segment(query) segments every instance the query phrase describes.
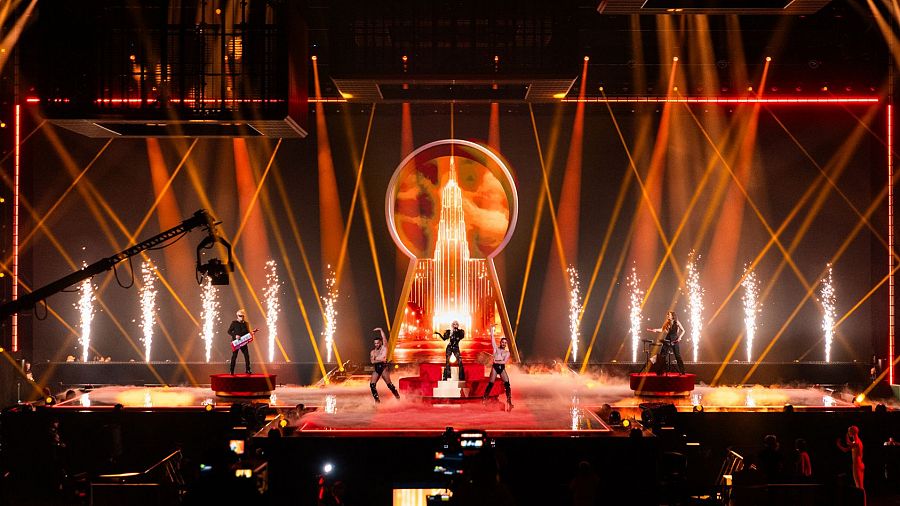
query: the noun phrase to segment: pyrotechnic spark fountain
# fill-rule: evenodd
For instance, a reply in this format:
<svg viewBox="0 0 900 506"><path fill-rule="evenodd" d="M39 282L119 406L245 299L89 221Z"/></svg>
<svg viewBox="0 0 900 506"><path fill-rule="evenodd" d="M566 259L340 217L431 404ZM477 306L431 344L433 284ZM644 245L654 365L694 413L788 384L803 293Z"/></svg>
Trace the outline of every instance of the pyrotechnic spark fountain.
<svg viewBox="0 0 900 506"><path fill-rule="evenodd" d="M93 304L95 300L94 289L91 279L87 279L81 282L80 290L81 294L77 306L80 312L81 320L81 335L79 341L82 347L82 358L83 362L88 362L90 344L91 326L94 313L94 309Z"/></svg>
<svg viewBox="0 0 900 506"><path fill-rule="evenodd" d="M630 290L630 328L632 339L632 362L636 362L638 345L640 341L641 331L641 303L644 293L639 287L639 279L635 268L633 267L628 283Z"/></svg>
<svg viewBox="0 0 900 506"><path fill-rule="evenodd" d="M569 326L571 343L572 357L573 361L577 360L578 346L579 337L580 333L579 328L579 316L581 312L581 307L580 284L577 269L573 266L569 266L568 271L570 292L569 295Z"/></svg>
<svg viewBox="0 0 900 506"><path fill-rule="evenodd" d="M699 272L696 265L700 257L692 252L690 258L687 268L688 273L686 283L688 294L689 322L691 327L691 335L693 350L693 361L697 363L702 330L703 290L700 285Z"/></svg>
<svg viewBox="0 0 900 506"><path fill-rule="evenodd" d="M336 285L336 278L333 272L330 272L326 282L326 294L323 298L324 317L325 323L323 334L327 356L326 362L331 362L332 358L333 341L336 330L337 316L336 304L338 296L338 289Z"/></svg>
<svg viewBox="0 0 900 506"><path fill-rule="evenodd" d="M823 328L825 335L825 361L830 363L830 351L834 336L836 294L833 283L832 272L832 267L830 263L827 267L827 275L822 281L822 285L820 293L824 313L823 316Z"/></svg>
<svg viewBox="0 0 900 506"><path fill-rule="evenodd" d="M747 362L752 361L752 352L756 329L757 325L756 318L759 311L758 304L758 282L754 271L747 272L747 267L745 267L745 275L742 284L744 291L742 298L743 303L747 356Z"/></svg>
<svg viewBox="0 0 900 506"><path fill-rule="evenodd" d="M201 314L201 336L205 345L205 353L206 363L210 362L211 356L211 349L215 333L214 329L218 322L219 316L219 304L217 298L217 291L216 286L212 285L211 278L207 277L202 287L201 294L202 309Z"/></svg>
<svg viewBox="0 0 900 506"><path fill-rule="evenodd" d="M266 318L268 338L268 359L270 363L274 361L275 351L275 346L277 335L277 323L280 306L278 297L279 281L276 268L276 264L274 260L269 260L266 264L266 287L264 291L264 296L266 303Z"/></svg>
<svg viewBox="0 0 900 506"><path fill-rule="evenodd" d="M151 261L145 260L142 264L142 285L140 289L140 299L142 320L140 326L143 332L143 339L145 351L145 362L149 363L150 359L153 335L153 328L155 321L157 291L155 287L155 282L157 277L155 269Z"/></svg>

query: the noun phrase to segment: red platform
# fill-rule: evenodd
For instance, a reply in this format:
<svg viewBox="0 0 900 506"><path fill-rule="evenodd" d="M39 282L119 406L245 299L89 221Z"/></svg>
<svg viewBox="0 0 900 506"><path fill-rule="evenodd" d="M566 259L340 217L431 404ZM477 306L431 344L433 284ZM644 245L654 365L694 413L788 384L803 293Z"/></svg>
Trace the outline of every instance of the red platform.
<svg viewBox="0 0 900 506"><path fill-rule="evenodd" d="M220 397L267 397L271 395L275 388L276 382L276 375L268 374L239 374L235 375L227 374L216 374L210 376L211 389Z"/></svg>
<svg viewBox="0 0 900 506"><path fill-rule="evenodd" d="M630 388L639 396L656 396L660 397L681 396L687 396L693 391L696 380L695 374L687 374L667 373L660 375L653 373L632 373L630 376Z"/></svg>
<svg viewBox="0 0 900 506"><path fill-rule="evenodd" d="M419 376L405 377L399 379L399 389L403 394L420 397L424 400L434 399L433 390L438 386L438 382L443 378L444 363L420 363L419 368ZM482 398L488 383L488 378L485 374L486 366L478 363L464 363L463 366L465 374L467 394L458 400L476 400ZM497 378L488 397L496 398L504 391L503 382Z"/></svg>

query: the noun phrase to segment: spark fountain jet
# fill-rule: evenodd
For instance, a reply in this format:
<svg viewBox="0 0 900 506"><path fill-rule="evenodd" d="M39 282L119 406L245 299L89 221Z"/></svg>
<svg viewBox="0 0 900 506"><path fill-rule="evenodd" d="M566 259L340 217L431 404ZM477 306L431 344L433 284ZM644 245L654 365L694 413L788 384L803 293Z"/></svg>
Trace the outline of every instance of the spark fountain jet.
<svg viewBox="0 0 900 506"><path fill-rule="evenodd" d="M326 362L331 362L334 336L336 331L337 317L336 303L338 298L338 289L336 285L336 278L333 272L330 272L325 284L326 286L326 294L323 298L324 308L324 328L323 333L325 345L327 352Z"/></svg>
<svg viewBox="0 0 900 506"><path fill-rule="evenodd" d="M630 328L632 339L632 362L637 362L637 350L640 342L642 317L641 312L641 304L644 293L639 287L639 279L635 268L633 267L628 283L630 290Z"/></svg>
<svg viewBox="0 0 900 506"><path fill-rule="evenodd" d="M836 307L836 293L833 281L831 264L828 264L826 277L822 281L822 285L820 293L824 313L823 316L823 326L825 341L825 361L830 363L830 351L833 340L834 332Z"/></svg>
<svg viewBox="0 0 900 506"><path fill-rule="evenodd" d="M264 296L266 304L266 319L268 338L268 359L270 363L274 361L276 340L277 336L277 326L278 314L280 310L280 305L278 297L279 281L276 268L276 262L270 259L266 264L266 287L264 291Z"/></svg>
<svg viewBox="0 0 900 506"><path fill-rule="evenodd" d="M210 362L212 345L215 333L214 329L218 322L219 316L219 303L217 299L217 289L212 283L211 277L207 277L201 289L201 300L202 304L201 319L202 323L201 332L201 336L205 345L205 353L206 363Z"/></svg>
<svg viewBox="0 0 900 506"><path fill-rule="evenodd" d="M573 361L577 360L578 346L580 332L579 329L579 316L581 312L581 307L580 284L577 269L573 266L569 266L567 270L569 278L570 293L569 294L569 326L571 343L572 357Z"/></svg>
<svg viewBox="0 0 900 506"><path fill-rule="evenodd" d="M702 320L703 298L704 291L700 284L700 278L697 264L701 256L695 255L693 251L690 256L690 260L687 269L688 273L686 283L688 294L689 322L691 327L691 336L693 348L693 361L697 363L703 322Z"/></svg>
<svg viewBox="0 0 900 506"><path fill-rule="evenodd" d="M145 362L149 363L150 359L153 336L153 329L155 321L157 291L155 284L157 276L155 267L150 260L145 260L142 264L141 270L142 274L142 285L140 289L140 299L142 320L140 326L143 332L143 339L145 351Z"/></svg>
<svg viewBox="0 0 900 506"><path fill-rule="evenodd" d="M91 326L94 313L94 308L93 304L95 300L94 291L94 287L90 278L81 282L80 289L81 293L77 307L79 310L81 318L81 335L79 341L82 347L82 358L83 362L88 362L90 344Z"/></svg>
<svg viewBox="0 0 900 506"><path fill-rule="evenodd" d="M748 271L748 267L745 266L745 274L744 279L741 284L744 290L742 298L743 303L747 356L747 362L752 361L752 351L757 325L756 317L759 311L758 304L758 283L755 271Z"/></svg>

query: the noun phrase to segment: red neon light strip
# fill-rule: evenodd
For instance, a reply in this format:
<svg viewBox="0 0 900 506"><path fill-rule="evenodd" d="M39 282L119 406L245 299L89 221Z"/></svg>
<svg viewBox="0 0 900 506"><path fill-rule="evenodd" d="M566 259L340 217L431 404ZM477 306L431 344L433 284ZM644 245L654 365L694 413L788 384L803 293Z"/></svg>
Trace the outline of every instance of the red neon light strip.
<svg viewBox="0 0 900 506"><path fill-rule="evenodd" d="M14 149L14 166L13 199L12 246L13 247L11 300L16 300L18 295L19 227L19 201L20 179L20 134L21 114L20 105L16 103L15 108ZM11 319L11 346L12 352L18 352L18 315L14 313Z"/></svg>
<svg viewBox="0 0 900 506"><path fill-rule="evenodd" d="M192 99L179 99L169 101L172 103L253 103L280 103L284 100L268 99L228 99L224 100L216 99L204 99L200 100ZM99 104L132 104L151 103L155 102L154 100L142 99L138 98L124 99L113 98L111 99L98 99L94 101ZM68 101L68 99L60 99L63 101Z"/></svg>
<svg viewBox="0 0 900 506"><path fill-rule="evenodd" d="M877 103L881 100L876 97L849 97L845 98L807 97L799 97L795 98L787 97L776 98L748 97L656 97L627 96L623 97L590 97L582 99L562 99L561 101L567 103L583 102L588 103L693 103L716 104L811 104L824 103L828 104L849 103Z"/></svg>
<svg viewBox="0 0 900 506"><path fill-rule="evenodd" d="M892 104L887 104L887 159L888 181L887 191L888 209L888 242L889 274L888 281L889 297L889 321L888 332L889 352L888 356L889 366L889 384L894 385L895 331L895 313L894 256L893 189L893 122L892 118L893 108Z"/></svg>

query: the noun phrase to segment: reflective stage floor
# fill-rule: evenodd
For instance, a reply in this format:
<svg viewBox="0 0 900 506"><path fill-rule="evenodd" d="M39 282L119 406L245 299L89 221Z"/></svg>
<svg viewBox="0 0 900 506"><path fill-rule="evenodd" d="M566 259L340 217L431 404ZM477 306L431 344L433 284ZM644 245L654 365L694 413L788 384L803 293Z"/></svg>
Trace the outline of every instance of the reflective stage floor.
<svg viewBox="0 0 900 506"><path fill-rule="evenodd" d="M780 387L776 386L714 387L698 385L690 397L656 399L634 397L625 378L579 375L569 372L523 371L514 369L511 379L514 407L511 412L504 412L502 403L427 404L408 396L398 400L392 397L382 381L378 386L382 402L376 405L369 391L368 379L356 378L326 386L301 386L279 385L269 399L260 399L283 413L300 434L327 431L334 436L364 431L376 437L381 432L393 435L398 431L411 435L418 433L432 435L448 426L478 428L503 434L528 433L599 435L611 431L595 414L606 403L626 417L640 418L640 403L657 401L672 402L679 411L690 411L700 404L706 412L726 411L743 412L782 411L787 403L797 411L814 411L872 409L853 403L853 392L831 390L819 387ZM217 398L209 387L174 387L106 386L86 392L76 391L76 396L57 405L55 409L103 408L121 404L127 408L177 409L204 409L209 403L217 410L229 409L234 399ZM894 402L887 405L889 409L900 409ZM301 404L308 409L301 411L294 409ZM403 375L394 373L394 383Z"/></svg>

